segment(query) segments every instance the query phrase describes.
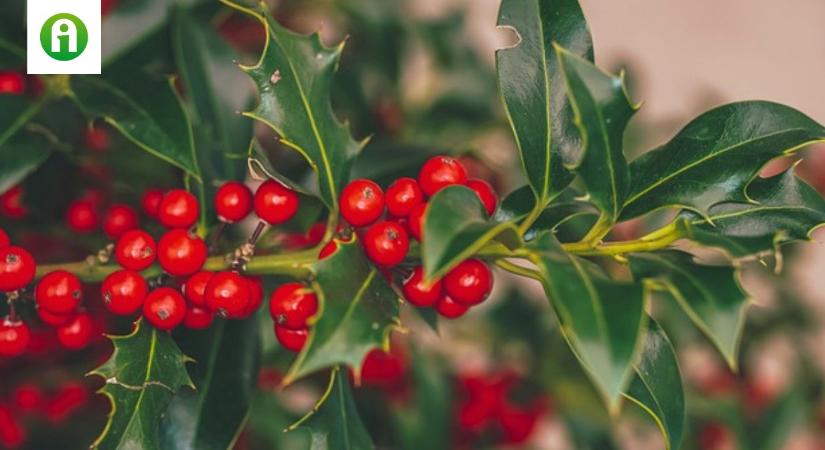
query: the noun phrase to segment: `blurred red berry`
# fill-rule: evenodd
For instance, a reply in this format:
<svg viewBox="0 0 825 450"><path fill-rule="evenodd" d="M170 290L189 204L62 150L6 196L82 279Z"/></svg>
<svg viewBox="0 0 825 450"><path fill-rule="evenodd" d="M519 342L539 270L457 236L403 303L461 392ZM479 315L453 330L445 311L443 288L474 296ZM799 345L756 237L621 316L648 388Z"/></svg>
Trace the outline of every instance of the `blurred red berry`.
<svg viewBox="0 0 825 450"><path fill-rule="evenodd" d="M207 329L211 324L213 322L214 316L212 312L197 306L191 306L187 309L183 324L184 326L190 329L197 330Z"/></svg>
<svg viewBox="0 0 825 450"><path fill-rule="evenodd" d="M158 217L160 205L164 197L164 193L163 190L155 188L148 188L143 194L141 198L141 206L145 215L151 218L156 218Z"/></svg>
<svg viewBox="0 0 825 450"><path fill-rule="evenodd" d="M7 94L16 95L20 95L24 93L26 89L26 82L25 77L22 73L11 71L0 71L0 95Z"/></svg>
<svg viewBox="0 0 825 450"><path fill-rule="evenodd" d="M424 217L426 210L427 203L422 203L414 207L409 216L407 225L413 237L420 242L422 241L424 226Z"/></svg>
<svg viewBox="0 0 825 450"><path fill-rule="evenodd" d="M23 203L23 189L21 186L17 185L0 194L0 213L11 219L22 219L28 214L28 210Z"/></svg>
<svg viewBox="0 0 825 450"><path fill-rule="evenodd" d="M138 227L138 220L136 212L130 206L123 204L115 204L108 209L104 215L103 222L103 231L112 239L117 239L125 233Z"/></svg>
<svg viewBox="0 0 825 450"><path fill-rule="evenodd" d="M78 200L69 204L66 213L66 218L67 226L73 231L80 233L88 233L93 231L98 227L99 221L99 217L94 204L86 200Z"/></svg>
<svg viewBox="0 0 825 450"><path fill-rule="evenodd" d="M308 338L308 329L294 330L281 326L276 323L274 326L274 331L277 339L282 346L286 349L293 352L300 352L304 345L305 345Z"/></svg>
<svg viewBox="0 0 825 450"><path fill-rule="evenodd" d="M479 179L471 179L467 181L467 186L475 192L485 209L488 216L492 216L496 209L498 202L497 196L492 186L486 181Z"/></svg>
<svg viewBox="0 0 825 450"><path fill-rule="evenodd" d="M90 127L85 130L84 137L84 142L87 148L94 151L103 152L109 149L111 140L108 130L106 128L97 126L99 127Z"/></svg>
<svg viewBox="0 0 825 450"><path fill-rule="evenodd" d="M88 345L92 338L94 326L91 317L86 313L80 313L75 316L73 320L68 323L57 328L57 333L58 341L66 348L72 350L79 350L84 348Z"/></svg>
<svg viewBox="0 0 825 450"><path fill-rule="evenodd" d="M31 338L31 333L28 326L20 320L13 320L8 317L0 321L0 356L9 357L13 357L18 356L24 353L28 345Z"/></svg>
<svg viewBox="0 0 825 450"><path fill-rule="evenodd" d="M36 312L39 318L44 324L52 326L59 326L64 325L71 321L74 318L75 312L71 312L66 314L57 314L50 311L44 308L36 307Z"/></svg>
<svg viewBox="0 0 825 450"><path fill-rule="evenodd" d="M0 248L6 247L10 245L10 239L7 233L1 228L0 229Z"/></svg>
<svg viewBox="0 0 825 450"><path fill-rule="evenodd" d="M44 395L42 389L36 385L31 383L27 383L17 386L12 393L12 401L15 408L24 412L35 412L40 408L44 400Z"/></svg>
<svg viewBox="0 0 825 450"><path fill-rule="evenodd" d="M2 448L9 449L13 449L21 447L26 442L26 437L24 429L8 406L0 404L0 444L2 444Z"/></svg>
<svg viewBox="0 0 825 450"><path fill-rule="evenodd" d="M462 303L457 302L447 295L443 295L438 301L435 306L436 311L443 317L450 319L454 319L463 316L468 310L470 307Z"/></svg>

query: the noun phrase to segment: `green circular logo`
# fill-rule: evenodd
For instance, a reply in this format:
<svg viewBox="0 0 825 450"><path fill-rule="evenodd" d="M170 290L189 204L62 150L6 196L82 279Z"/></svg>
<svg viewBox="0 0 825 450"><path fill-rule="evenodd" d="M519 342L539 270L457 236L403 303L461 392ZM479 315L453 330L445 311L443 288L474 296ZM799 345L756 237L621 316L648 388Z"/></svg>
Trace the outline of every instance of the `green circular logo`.
<svg viewBox="0 0 825 450"><path fill-rule="evenodd" d="M86 48L88 41L88 32L84 23L77 17L68 13L61 13L52 16L45 22L41 29L40 36L41 45L46 54L55 60L64 61L68 61L77 58Z"/></svg>

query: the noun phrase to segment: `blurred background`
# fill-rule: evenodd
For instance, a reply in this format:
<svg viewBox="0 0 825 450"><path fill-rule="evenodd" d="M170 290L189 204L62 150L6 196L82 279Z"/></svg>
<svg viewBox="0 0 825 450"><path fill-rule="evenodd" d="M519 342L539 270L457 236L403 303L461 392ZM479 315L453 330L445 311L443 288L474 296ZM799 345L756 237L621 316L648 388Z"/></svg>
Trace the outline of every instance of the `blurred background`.
<svg viewBox="0 0 825 450"><path fill-rule="evenodd" d="M611 420L563 340L540 286L498 274L494 299L458 321L434 323L434 318L408 307L403 314L408 333L395 333L391 355L373 354L365 364L363 384L356 391L360 412L380 448L391 449L663 450L659 429L639 410L628 403L618 420ZM489 180L502 196L523 183L512 137L497 95L493 50L516 42L511 31L495 29L498 0L284 0L269 2L278 21L297 31L320 31L327 45L348 38L334 95L335 109L354 126L355 136L375 135L355 168L355 176L386 180L416 171L419 164L436 152L459 154L475 176ZM719 104L746 99L767 99L791 105L825 124L825 2L818 0L683 1L627 0L619 2L581 0L594 37L597 64L610 72L626 71L633 100L644 103L625 136L629 159L662 143L696 115ZM815 242L783 247L782 271L776 259L741 262L744 286L759 301L750 309L740 353L739 373L732 373L714 349L668 297L656 298L653 311L678 348L688 398L689 432L682 448L706 450L825 450L825 294L820 273L825 269L825 245ZM0 363L0 448L86 448L103 422L107 404L92 393L97 382L82 377L110 351L106 340L66 355L44 331L42 346L49 358ZM67 249L59 241L43 243L40 233L60 227L68 203L95 191L108 200L135 201L146 188L174 186L176 173L151 173L156 162L102 125L90 133L79 118L72 139L74 157L41 169L40 177L67 165L78 170L64 177L75 187L48 201L31 181L0 194L0 223L40 247L39 261L61 261L86 255L103 244L91 238L76 241ZM263 327L263 365L252 413L236 449L303 449L308 443L301 431L284 434L282 430L312 406L324 382L314 378L282 391L279 378L293 357L279 349L268 327ZM142 38L162 31L172 0L109 0L104 2L104 60L140 56ZM242 110L253 93L251 83L237 71L232 61L254 62L265 38L258 23L210 2L193 3L236 52L214 69L227 79L224 93ZM278 147L267 130L257 129L263 153L294 181L310 184L308 170L300 159ZM825 151L803 150L798 171L821 192L825 192ZM277 230L266 237L274 250L313 245L309 224L297 229ZM660 223L661 216L621 224L611 239L629 239ZM150 58L145 66L164 73L174 71ZM765 171L770 174L795 162L779 160ZM124 330L128 324L106 322L106 331ZM0 10L6 20L16 12ZM43 374L44 366L61 369Z"/></svg>

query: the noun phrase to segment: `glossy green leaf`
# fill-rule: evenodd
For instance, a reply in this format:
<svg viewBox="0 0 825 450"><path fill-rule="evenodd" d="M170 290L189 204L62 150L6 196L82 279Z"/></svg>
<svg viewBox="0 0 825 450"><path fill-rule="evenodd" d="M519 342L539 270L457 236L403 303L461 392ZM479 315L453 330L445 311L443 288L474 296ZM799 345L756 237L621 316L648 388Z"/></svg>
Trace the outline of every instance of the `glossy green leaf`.
<svg viewBox="0 0 825 450"><path fill-rule="evenodd" d="M591 202L598 207L602 215L600 222L604 232L599 238L615 223L621 211L629 187L629 171L623 150L623 135L629 121L636 110L629 100L623 84L623 77L614 77L600 70L591 62L579 57L556 45L556 50L559 66L564 76L568 94L574 113L574 121L578 127L581 135L583 153L580 160L567 166L581 177Z"/></svg>
<svg viewBox="0 0 825 450"><path fill-rule="evenodd" d="M163 448L181 450L223 450L232 447L247 416L257 382L259 355L259 316L255 315L245 320L229 320L217 319L208 330L200 331L182 330L176 337L182 348L195 362L188 366L196 390L182 390L176 393L163 420L162 428Z"/></svg>
<svg viewBox="0 0 825 450"><path fill-rule="evenodd" d="M764 101L748 101L725 105L704 113L687 125L668 143L639 157L630 164L631 186L622 217L628 219L664 207L677 207L690 209L700 214L707 214L710 207L722 202L747 202L745 189L767 162L777 157L790 154L809 143L825 140L825 128L798 111L783 105Z"/></svg>
<svg viewBox="0 0 825 450"><path fill-rule="evenodd" d="M398 296L383 276L367 259L357 239L348 242L338 242L338 251L318 263L316 278L313 285L319 300L319 313L313 321L307 342L286 375L284 382L289 383L312 372L335 365L344 364L352 368L356 375L360 372L361 364L367 353L374 348L388 348L390 331L400 324Z"/></svg>
<svg viewBox="0 0 825 450"><path fill-rule="evenodd" d="M653 320L649 318L649 326L646 338L641 351L639 362L634 365L634 376L625 395L630 400L639 406L652 417L663 434L667 450L680 448L685 426L686 408L683 386L676 353L666 334Z"/></svg>
<svg viewBox="0 0 825 450"><path fill-rule="evenodd" d="M100 391L109 398L112 407L105 429L92 445L93 449L108 449L129 450L133 449L152 450L161 449L159 438L160 417L164 414L174 393L183 387L193 387L185 366L188 360L175 343L169 334L138 321L130 335L110 337L114 347L114 352L108 361L89 374L104 377L106 384Z"/></svg>
<svg viewBox="0 0 825 450"><path fill-rule="evenodd" d="M117 71L112 70L107 77L78 76L71 79L72 97L80 109L91 119L100 118L108 123L141 148L162 159L182 169L195 178L200 180L200 173L195 153L191 123L180 99L175 92L171 80L161 80L151 77L137 68L131 73L124 67Z"/></svg>
<svg viewBox="0 0 825 450"><path fill-rule="evenodd" d="M562 165L569 157L575 160L579 145L579 135L573 123L573 116L565 90L562 72L551 44L556 43L576 55L592 61L593 57L591 37L580 6L576 0L502 0L497 26L514 30L517 34L518 41L514 46L498 50L496 55L499 89L520 153L526 176L537 200L544 204L571 182L574 177Z"/></svg>
<svg viewBox="0 0 825 450"><path fill-rule="evenodd" d="M581 195L570 187L569 187L552 200L524 234L523 239L529 242L543 232L549 230L554 232L559 240L565 242L579 241L595 224L599 216L599 211L589 202L583 200ZM531 210L535 202L530 187L526 185L515 190L503 199L493 219L497 221L516 221L525 217Z"/></svg>
<svg viewBox="0 0 825 450"><path fill-rule="evenodd" d="M278 24L267 11L259 9L253 10L222 0L226 3L257 18L266 28L268 39L259 61L254 66L242 66L243 70L253 79L259 92L260 102L256 109L244 114L271 127L280 137L282 143L300 153L309 163L317 173L321 198L332 211L337 211L338 193L348 181L350 170L354 160L366 141L358 142L354 140L347 126L339 122L334 113L330 101L333 77L343 48L343 43L333 48L327 48L322 44L319 33L307 36L295 34Z"/></svg>
<svg viewBox="0 0 825 450"><path fill-rule="evenodd" d="M187 98L191 105L193 124L203 132L197 148L199 165L204 178L215 183L206 183L207 187L224 180L243 179L247 171L246 154L252 135L252 122L237 113L246 107L251 101L245 76L234 68L232 62L240 56L207 24L194 19L183 7L177 7L173 15L172 30L175 62L184 83Z"/></svg>
<svg viewBox="0 0 825 450"><path fill-rule="evenodd" d="M311 436L310 450L373 450L375 447L360 417L353 398L352 391L346 372L336 367L331 374L327 390L310 413L289 429L294 429L298 427L309 429Z"/></svg>
<svg viewBox="0 0 825 450"><path fill-rule="evenodd" d="M591 262L565 252L551 232L545 232L530 243L531 258L541 273L546 294L560 321L564 335L577 357L582 363L611 410L615 410L621 395L629 381L636 352L641 344L646 323L642 285L613 281L604 276L600 269Z"/></svg>
<svg viewBox="0 0 825 450"><path fill-rule="evenodd" d="M809 240L811 232L825 222L825 201L819 193L795 175L791 169L769 178L757 178L748 188L747 193L754 203L724 203L711 207L706 218L692 212L685 212L680 216L686 225L685 230L688 238L704 245L722 248L735 258L775 251L781 243L798 240Z"/></svg>
<svg viewBox="0 0 825 450"><path fill-rule="evenodd" d="M430 200L425 213L422 249L422 257L426 278L439 278L456 265L474 254L490 241L497 240L509 248L520 247L521 241L516 228L511 222L497 222L489 219L484 208L475 192L464 186L449 186L437 192Z"/></svg>
<svg viewBox="0 0 825 450"><path fill-rule="evenodd" d="M2 164L0 168L0 192L4 192L18 183L44 163L52 153L53 146L45 137L40 134L26 130L23 130L14 135L11 139L0 146L0 160Z"/></svg>
<svg viewBox="0 0 825 450"><path fill-rule="evenodd" d="M695 262L692 255L678 251L673 250L630 255L630 266L634 276L639 280L650 279L656 281L656 286L671 294L691 319L711 340L720 351L732 368L737 368L736 357L749 301L748 297L739 284L737 272L733 267L701 265Z"/></svg>
<svg viewBox="0 0 825 450"><path fill-rule="evenodd" d="M19 95L4 95L0 94L0 149L2 149L5 143L17 133L24 125L30 121L43 105L43 100L34 101L27 96Z"/></svg>

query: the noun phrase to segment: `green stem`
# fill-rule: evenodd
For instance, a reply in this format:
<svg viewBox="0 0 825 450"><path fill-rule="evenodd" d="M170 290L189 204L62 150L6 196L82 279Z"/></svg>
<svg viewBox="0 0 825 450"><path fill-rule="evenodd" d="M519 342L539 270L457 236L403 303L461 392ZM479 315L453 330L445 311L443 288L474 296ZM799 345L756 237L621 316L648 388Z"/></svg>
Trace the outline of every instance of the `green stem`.
<svg viewBox="0 0 825 450"><path fill-rule="evenodd" d="M644 252L656 250L666 247L678 239L685 237L683 228L679 226L679 222L674 222L669 225L648 235L636 240L627 241L611 242L595 246L587 242L580 242L563 244L563 248L570 253L587 256L611 256L635 252Z"/></svg>
<svg viewBox="0 0 825 450"><path fill-rule="evenodd" d="M581 240L581 241L595 246L601 239L605 237L610 230L613 223L612 216L602 213L595 224L591 228L588 232Z"/></svg>
<svg viewBox="0 0 825 450"><path fill-rule="evenodd" d="M524 236L530 228L540 216L544 210L544 206L546 202L541 201L537 201L533 208L530 212L521 223L518 228L518 231L521 236Z"/></svg>
<svg viewBox="0 0 825 450"><path fill-rule="evenodd" d="M318 249L314 248L305 251L273 255L256 256L247 264L245 273L253 275L284 275L299 279L310 279L313 274L313 266L317 259ZM117 264L97 265L84 261L71 263L40 265L37 269L37 279L54 270L65 270L75 274L84 282L100 282L110 274L121 269ZM213 271L227 270L231 268L231 261L222 255L208 258L204 265L203 269ZM158 265L154 265L141 273L146 278L152 278L161 274L162 270Z"/></svg>
<svg viewBox="0 0 825 450"><path fill-rule="evenodd" d="M508 272L521 276L534 279L538 281L542 282L543 280L539 272L535 270L521 266L504 259L501 259L494 262L500 268Z"/></svg>

